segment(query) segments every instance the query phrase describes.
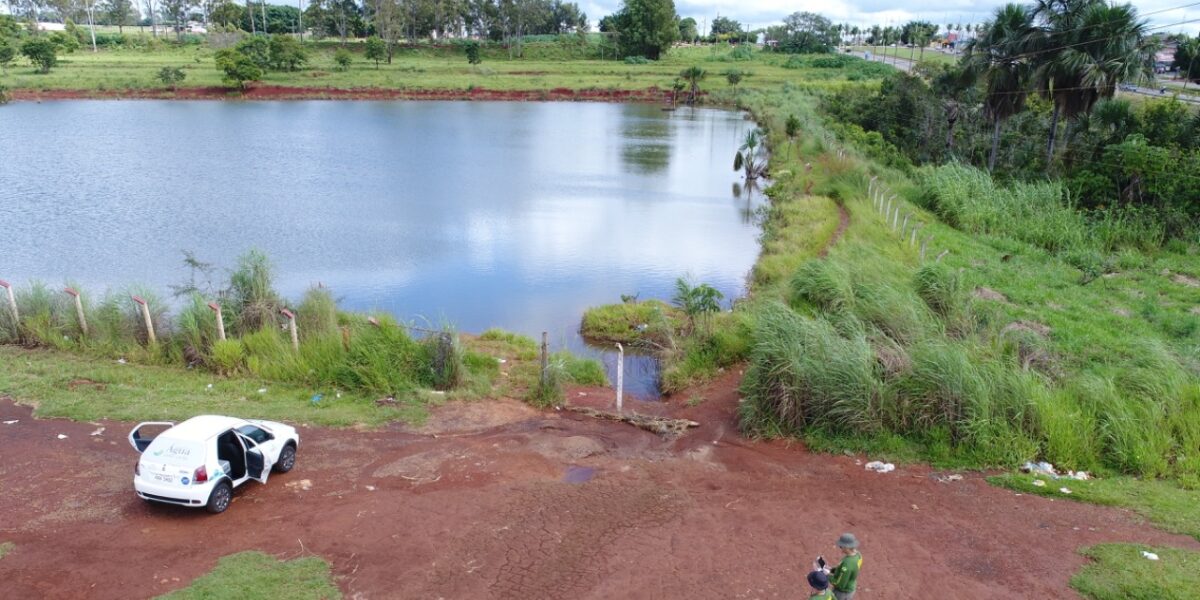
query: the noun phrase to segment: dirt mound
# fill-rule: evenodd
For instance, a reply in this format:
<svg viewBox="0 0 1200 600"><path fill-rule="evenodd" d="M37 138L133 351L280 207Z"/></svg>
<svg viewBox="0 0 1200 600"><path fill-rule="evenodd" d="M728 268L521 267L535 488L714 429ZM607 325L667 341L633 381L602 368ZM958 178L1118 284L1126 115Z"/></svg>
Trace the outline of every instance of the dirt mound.
<svg viewBox="0 0 1200 600"><path fill-rule="evenodd" d="M1051 332L1051 328L1044 324L1033 321L1023 320L1019 320L1008 324L1002 330L1002 334L1006 334L1012 332L1026 332L1031 333L1043 338L1048 336Z"/></svg>
<svg viewBox="0 0 1200 600"><path fill-rule="evenodd" d="M987 287L977 287L973 292L973 294L976 298L1004 303L1009 303L1008 298L1000 292Z"/></svg>

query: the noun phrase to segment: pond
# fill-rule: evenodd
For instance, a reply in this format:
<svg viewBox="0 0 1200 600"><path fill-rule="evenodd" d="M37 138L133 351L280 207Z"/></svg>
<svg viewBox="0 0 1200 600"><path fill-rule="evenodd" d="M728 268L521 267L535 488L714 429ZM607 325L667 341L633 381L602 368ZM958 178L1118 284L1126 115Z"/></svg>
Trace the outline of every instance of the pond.
<svg viewBox="0 0 1200 600"><path fill-rule="evenodd" d="M186 280L182 250L226 268L250 247L265 251L277 266L277 289L293 300L318 282L332 289L344 309L386 311L415 324L450 324L475 334L493 326L535 336L547 330L553 346L586 350L576 331L588 306L620 301L621 293L669 300L677 276L714 285L730 299L744 293L746 276L757 255L756 199L736 196L733 154L751 123L741 113L706 109L667 111L652 105L583 103L62 101L12 104L0 110L0 277L21 284L34 279L56 284L70 279L95 293L135 283L149 285L168 297L168 285ZM656 374L653 362L629 356L627 391L653 396ZM603 356L611 372L615 359Z"/></svg>

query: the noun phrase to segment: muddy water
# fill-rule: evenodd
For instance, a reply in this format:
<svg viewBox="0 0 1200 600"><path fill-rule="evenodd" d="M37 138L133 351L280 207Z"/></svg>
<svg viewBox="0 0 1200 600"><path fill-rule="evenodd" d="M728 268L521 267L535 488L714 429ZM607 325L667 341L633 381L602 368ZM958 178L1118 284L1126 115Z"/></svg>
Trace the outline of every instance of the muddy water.
<svg viewBox="0 0 1200 600"><path fill-rule="evenodd" d="M278 288L291 299L318 282L331 287L347 309L387 311L419 323L450 323L474 333L495 325L535 336L548 330L553 345L583 349L576 330L585 307L619 300L620 294L669 299L676 277L689 274L733 297L743 292L745 277L756 255L755 200L736 196L732 156L749 124L741 114L715 110L662 111L658 106L579 103L63 101L13 104L0 110L0 278L21 283L35 278L54 284L68 279L94 291L138 282L168 296L168 285L186 280L182 249L225 268L251 246L265 250L277 264ZM630 355L625 379L632 393L652 394L657 374L653 362Z"/></svg>

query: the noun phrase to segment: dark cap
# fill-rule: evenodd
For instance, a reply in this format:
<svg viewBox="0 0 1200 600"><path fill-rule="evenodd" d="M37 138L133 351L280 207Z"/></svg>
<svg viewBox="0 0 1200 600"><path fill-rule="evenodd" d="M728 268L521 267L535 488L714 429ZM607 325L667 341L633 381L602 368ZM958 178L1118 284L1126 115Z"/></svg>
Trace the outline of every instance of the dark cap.
<svg viewBox="0 0 1200 600"><path fill-rule="evenodd" d="M807 580L811 587L817 590L825 590L829 585L828 577L824 571L819 570L808 573Z"/></svg>

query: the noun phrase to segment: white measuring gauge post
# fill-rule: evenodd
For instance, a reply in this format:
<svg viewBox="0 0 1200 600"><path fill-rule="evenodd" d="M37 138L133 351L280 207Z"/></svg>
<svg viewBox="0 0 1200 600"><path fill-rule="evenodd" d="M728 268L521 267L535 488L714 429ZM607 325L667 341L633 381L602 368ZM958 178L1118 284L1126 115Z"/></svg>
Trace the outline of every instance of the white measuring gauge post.
<svg viewBox="0 0 1200 600"><path fill-rule="evenodd" d="M622 413L623 395L623 355L624 357L623 346L619 343L616 344L618 351L618 358L616 368L617 372L616 389L616 409L618 413Z"/></svg>

